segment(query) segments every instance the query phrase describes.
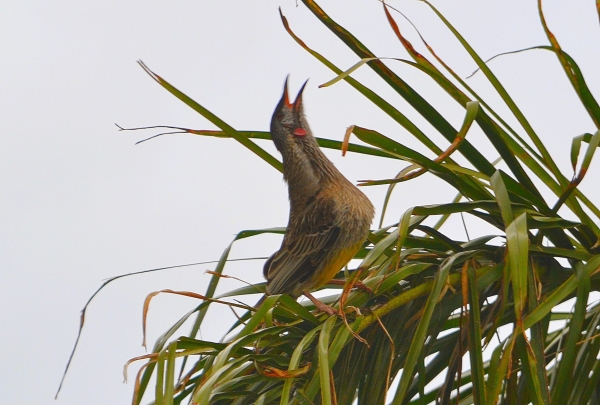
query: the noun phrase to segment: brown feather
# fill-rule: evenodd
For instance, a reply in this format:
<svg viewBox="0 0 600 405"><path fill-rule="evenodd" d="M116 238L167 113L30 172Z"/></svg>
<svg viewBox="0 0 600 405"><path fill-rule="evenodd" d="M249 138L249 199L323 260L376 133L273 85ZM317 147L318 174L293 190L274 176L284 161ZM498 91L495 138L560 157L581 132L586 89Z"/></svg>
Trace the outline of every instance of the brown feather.
<svg viewBox="0 0 600 405"><path fill-rule="evenodd" d="M276 146L283 156L284 178L288 184L290 204L290 216L286 234L279 250L268 259L264 267L264 274L267 281L267 294L286 293L294 297L319 287L328 282L356 253L366 238L374 213L374 208L366 196L340 173L319 148L304 115L301 94L301 90L294 103L290 104L285 90L271 120L271 135Z"/></svg>

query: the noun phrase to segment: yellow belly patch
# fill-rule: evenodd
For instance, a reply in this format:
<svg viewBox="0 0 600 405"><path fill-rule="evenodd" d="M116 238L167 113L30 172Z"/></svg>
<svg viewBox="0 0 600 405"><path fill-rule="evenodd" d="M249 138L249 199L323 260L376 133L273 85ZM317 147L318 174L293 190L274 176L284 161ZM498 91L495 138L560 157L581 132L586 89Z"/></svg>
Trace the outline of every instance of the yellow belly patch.
<svg viewBox="0 0 600 405"><path fill-rule="evenodd" d="M363 244L361 243L342 251L336 256L332 258L328 264L317 274L315 274L310 290L316 289L329 282L354 256Z"/></svg>

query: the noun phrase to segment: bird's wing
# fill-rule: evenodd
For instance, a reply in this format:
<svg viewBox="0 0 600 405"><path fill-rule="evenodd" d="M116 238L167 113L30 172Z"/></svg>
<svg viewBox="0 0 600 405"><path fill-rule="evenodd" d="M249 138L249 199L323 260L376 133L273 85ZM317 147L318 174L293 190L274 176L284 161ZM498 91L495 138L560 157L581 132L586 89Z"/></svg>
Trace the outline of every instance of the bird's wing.
<svg viewBox="0 0 600 405"><path fill-rule="evenodd" d="M338 238L340 233L340 227L336 225L335 202L331 199L317 199L314 203L307 207L302 216L294 220L290 225L281 247L265 264L264 273L267 280L267 292L271 294L285 293L296 295L302 293L296 289L316 273L318 267L324 265L323 261Z"/></svg>

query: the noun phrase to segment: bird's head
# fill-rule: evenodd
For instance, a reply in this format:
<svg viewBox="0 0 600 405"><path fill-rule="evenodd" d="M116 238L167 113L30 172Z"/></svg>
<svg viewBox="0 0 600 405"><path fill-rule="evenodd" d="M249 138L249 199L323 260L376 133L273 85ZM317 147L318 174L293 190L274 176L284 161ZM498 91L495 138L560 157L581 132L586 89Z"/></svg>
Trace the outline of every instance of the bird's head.
<svg viewBox="0 0 600 405"><path fill-rule="evenodd" d="M307 142L315 142L304 115L302 100L302 94L308 80L301 87L293 103L290 102L288 94L288 79L286 78L283 94L273 114L271 122L271 136L278 150L284 155L295 147Z"/></svg>

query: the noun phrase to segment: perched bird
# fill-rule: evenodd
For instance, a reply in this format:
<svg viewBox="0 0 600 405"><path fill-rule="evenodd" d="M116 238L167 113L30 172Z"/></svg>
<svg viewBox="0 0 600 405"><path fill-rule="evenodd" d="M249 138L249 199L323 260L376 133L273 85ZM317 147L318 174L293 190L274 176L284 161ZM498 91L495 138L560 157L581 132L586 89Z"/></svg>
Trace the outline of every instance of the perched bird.
<svg viewBox="0 0 600 405"><path fill-rule="evenodd" d="M369 199L355 186L342 175L320 149L308 125L303 109L302 98L305 82L293 103L289 101L286 78L283 95L273 114L271 122L271 135L276 147L283 157L283 176L288 185L290 208L288 227L280 248L264 264L264 275L267 280L266 291L268 295L285 293L295 298L303 294L313 301L318 309L331 315L337 311L314 298L309 292L329 282L352 258L361 247L368 235L369 227L374 216L374 208Z"/></svg>

